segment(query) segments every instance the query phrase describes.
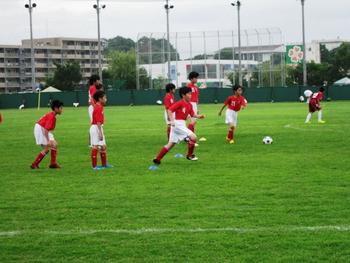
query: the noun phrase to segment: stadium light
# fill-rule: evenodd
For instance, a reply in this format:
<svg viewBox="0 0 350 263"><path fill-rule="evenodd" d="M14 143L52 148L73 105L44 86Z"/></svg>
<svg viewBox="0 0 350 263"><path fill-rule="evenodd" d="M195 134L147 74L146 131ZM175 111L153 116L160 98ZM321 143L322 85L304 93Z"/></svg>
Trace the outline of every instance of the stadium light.
<svg viewBox="0 0 350 263"><path fill-rule="evenodd" d="M306 45L305 28L305 0L301 0L302 10L302 26L303 44L304 50L303 67L303 85L306 86L307 86L307 65L306 56L307 50Z"/></svg>
<svg viewBox="0 0 350 263"><path fill-rule="evenodd" d="M27 0L29 1L28 4L25 4L25 8L27 8L29 12L30 24L30 32L31 50L31 70L32 74L31 83L32 89L34 92L36 88L35 71L35 60L34 51L33 34L32 17L33 9L37 7L36 3L32 3L32 0Z"/></svg>
<svg viewBox="0 0 350 263"><path fill-rule="evenodd" d="M238 39L239 57L239 85L243 85L242 65L241 48L241 31L240 18L240 14L241 2L239 1L234 2L236 3L231 3L232 6L236 6L237 7L238 21ZM233 55L234 57L234 54Z"/></svg>
<svg viewBox="0 0 350 263"><path fill-rule="evenodd" d="M102 60L101 47L101 43L100 26L100 12L101 10L106 8L106 5L100 5L100 0L96 0L96 4L93 5L93 8L96 9L97 14L97 18L98 36L98 56L99 72L99 76L102 82Z"/></svg>
<svg viewBox="0 0 350 263"><path fill-rule="evenodd" d="M166 3L164 7L166 11L167 27L167 58L168 76L168 80L170 83L171 79L171 59L170 42L170 27L169 16L170 10L174 8L174 6L173 5L169 5L169 0L166 0Z"/></svg>

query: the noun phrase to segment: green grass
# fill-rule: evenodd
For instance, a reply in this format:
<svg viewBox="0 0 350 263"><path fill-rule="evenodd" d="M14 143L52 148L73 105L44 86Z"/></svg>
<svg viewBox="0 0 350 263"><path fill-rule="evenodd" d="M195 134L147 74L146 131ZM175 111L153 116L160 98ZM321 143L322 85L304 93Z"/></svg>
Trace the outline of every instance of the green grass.
<svg viewBox="0 0 350 263"><path fill-rule="evenodd" d="M174 158L175 153L186 153L186 144L178 145L167 155L158 171L147 171L152 159L166 142L162 107L107 107L105 131L107 139L109 161L115 168L103 171L93 171L90 167L90 151L87 146L89 127L87 109L66 108L64 114L58 118L55 136L59 144L58 159L63 168L58 171L46 169L49 157L44 160L40 170L33 171L28 168L40 149L34 144L33 131L34 122L48 110L3 110L4 122L0 127L0 262L146 262L172 261L184 262L350 262L350 102L324 103L325 125L317 125L315 116L311 125L305 125L306 105L294 103L268 104L250 104L245 111L240 113L235 145L229 145L225 140L227 127L217 115L220 105L203 105L200 110L208 116L198 124L198 135L208 138L195 150L200 160L196 163ZM269 134L275 141L273 145L262 145L262 137ZM128 233L118 230L137 230ZM152 228L154 232L140 231Z"/></svg>

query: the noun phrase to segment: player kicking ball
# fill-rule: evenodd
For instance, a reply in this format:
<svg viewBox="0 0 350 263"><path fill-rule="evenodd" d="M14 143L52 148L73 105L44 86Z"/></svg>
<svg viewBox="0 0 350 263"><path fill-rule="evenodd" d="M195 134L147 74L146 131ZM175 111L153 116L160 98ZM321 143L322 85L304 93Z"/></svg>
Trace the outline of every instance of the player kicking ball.
<svg viewBox="0 0 350 263"><path fill-rule="evenodd" d="M235 144L234 137L235 130L237 126L237 122L238 112L246 107L246 99L242 96L243 92L243 87L239 86L235 86L233 89L234 94L233 96L229 96L226 100L218 115L221 116L222 112L227 105L228 109L226 111L225 123L228 124L229 129L228 133L227 138L230 144Z"/></svg>
<svg viewBox="0 0 350 263"><path fill-rule="evenodd" d="M310 124L313 113L318 112L318 123L323 124L326 122L322 120L322 109L320 103L324 96L324 94L323 94L325 90L323 87L321 87L318 92L314 93L310 96L309 103L309 112L306 119L305 123L308 124Z"/></svg>
<svg viewBox="0 0 350 263"><path fill-rule="evenodd" d="M107 164L107 160L106 143L105 137L103 129L104 121L104 107L106 104L107 100L105 92L100 90L95 93L93 97L94 101L96 102L93 107L91 127L90 128L90 143L92 147L91 152L92 168L95 170L99 170L112 167L111 165ZM97 166L97 157L99 150L102 164L102 166Z"/></svg>
<svg viewBox="0 0 350 263"><path fill-rule="evenodd" d="M187 159L191 161L197 161L198 159L194 154L194 150L197 139L196 135L192 131L186 127L186 120L190 117L191 119L195 118L202 119L206 117L203 115L197 115L197 113L193 111L193 108L191 103L191 98L192 92L191 88L185 87L179 88L179 94L182 99L172 105L168 110L168 117L170 121L171 125L171 130L168 144L163 147L160 151L158 155L153 161L153 164L160 165L162 158L177 144L184 140L188 142L188 150Z"/></svg>
<svg viewBox="0 0 350 263"><path fill-rule="evenodd" d="M61 167L56 163L57 149L57 143L54 137L52 132L55 128L56 124L56 116L62 114L63 110L63 103L57 100L53 100L51 104L52 111L43 116L35 125L34 130L34 134L37 145L41 145L43 149L38 155L35 160L30 167L33 169L39 169L39 164L49 152L51 149L51 159L50 163L49 168L56 169Z"/></svg>

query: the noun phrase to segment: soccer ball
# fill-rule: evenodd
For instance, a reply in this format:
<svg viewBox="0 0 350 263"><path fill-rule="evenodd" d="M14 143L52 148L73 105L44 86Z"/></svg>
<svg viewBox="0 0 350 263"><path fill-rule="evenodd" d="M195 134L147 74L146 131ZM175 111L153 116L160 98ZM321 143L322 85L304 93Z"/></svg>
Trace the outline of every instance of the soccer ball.
<svg viewBox="0 0 350 263"><path fill-rule="evenodd" d="M300 96L299 99L300 102L304 102L305 100L304 96Z"/></svg>
<svg viewBox="0 0 350 263"><path fill-rule="evenodd" d="M269 136L265 136L263 139L263 144L268 144L268 145L273 143L273 139Z"/></svg>
<svg viewBox="0 0 350 263"><path fill-rule="evenodd" d="M313 93L311 90L306 90L304 91L304 95L306 98L310 98Z"/></svg>
<svg viewBox="0 0 350 263"><path fill-rule="evenodd" d="M157 100L156 103L156 104L161 105L162 105L162 101L161 100Z"/></svg>

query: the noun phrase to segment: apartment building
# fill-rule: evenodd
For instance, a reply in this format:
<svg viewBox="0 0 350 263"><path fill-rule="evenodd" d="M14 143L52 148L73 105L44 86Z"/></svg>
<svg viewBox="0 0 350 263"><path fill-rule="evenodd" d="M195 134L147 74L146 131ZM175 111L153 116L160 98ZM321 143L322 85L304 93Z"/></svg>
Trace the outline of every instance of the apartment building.
<svg viewBox="0 0 350 263"><path fill-rule="evenodd" d="M88 79L90 75L98 73L98 41L94 39L72 38L63 38L50 38L34 39L35 55L35 64L36 80L37 86L44 82L46 77L54 72L56 63L61 64L74 61L79 63L81 67L81 71L84 83ZM22 40L21 46L9 45L0 45L0 93L7 93L32 90L31 83L31 57L30 40ZM102 42L102 47L104 46Z"/></svg>

